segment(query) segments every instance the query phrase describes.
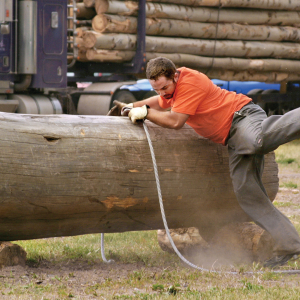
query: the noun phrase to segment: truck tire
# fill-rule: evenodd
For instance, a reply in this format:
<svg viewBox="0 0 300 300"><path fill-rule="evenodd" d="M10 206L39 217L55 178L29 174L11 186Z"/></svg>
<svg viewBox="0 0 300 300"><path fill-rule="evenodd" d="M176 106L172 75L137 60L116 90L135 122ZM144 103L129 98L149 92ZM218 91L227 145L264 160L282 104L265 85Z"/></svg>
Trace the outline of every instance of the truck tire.
<svg viewBox="0 0 300 300"><path fill-rule="evenodd" d="M124 103L131 103L137 101L133 94L130 91L126 90L119 90L115 92L112 98L110 105L110 109L114 106L113 103L114 100L117 100Z"/></svg>
<svg viewBox="0 0 300 300"><path fill-rule="evenodd" d="M279 93L279 91L275 89L266 89L268 90L264 90L261 94L270 94Z"/></svg>
<svg viewBox="0 0 300 300"><path fill-rule="evenodd" d="M275 101L274 102L270 102L266 103L265 108L266 113L268 116L275 115L283 114L282 110L279 103ZM261 94L263 95L274 94L278 94L279 92L278 90L272 89L266 89L268 90L264 90Z"/></svg>
<svg viewBox="0 0 300 300"><path fill-rule="evenodd" d="M262 93L263 91L263 89L254 89L250 90L247 94L248 95L257 95Z"/></svg>

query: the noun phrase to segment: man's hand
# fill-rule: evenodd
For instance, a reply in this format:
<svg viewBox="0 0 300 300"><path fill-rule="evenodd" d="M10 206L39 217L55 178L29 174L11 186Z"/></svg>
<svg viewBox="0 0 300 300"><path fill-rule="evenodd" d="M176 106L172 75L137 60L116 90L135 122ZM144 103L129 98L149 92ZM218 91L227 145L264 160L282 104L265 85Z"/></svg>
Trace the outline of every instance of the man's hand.
<svg viewBox="0 0 300 300"><path fill-rule="evenodd" d="M129 112L128 115L129 118L134 124L138 123L135 121L140 120L144 120L146 117L148 113L148 110L146 105L142 105L144 106L132 108Z"/></svg>
<svg viewBox="0 0 300 300"><path fill-rule="evenodd" d="M107 116L121 116L122 110L124 107L133 108L133 103L127 103L119 102L118 100L114 100L113 103L115 106L111 108L111 109L107 114Z"/></svg>

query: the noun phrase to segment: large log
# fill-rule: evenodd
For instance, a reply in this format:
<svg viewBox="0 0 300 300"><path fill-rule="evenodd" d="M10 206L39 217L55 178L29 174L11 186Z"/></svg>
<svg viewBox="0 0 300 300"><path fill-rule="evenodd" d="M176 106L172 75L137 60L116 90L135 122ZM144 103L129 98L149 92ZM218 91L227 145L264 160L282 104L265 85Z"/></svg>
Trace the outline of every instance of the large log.
<svg viewBox="0 0 300 300"><path fill-rule="evenodd" d="M199 69L199 71L205 73L208 77L212 79L216 78L227 81L237 80L238 81L256 81L272 83L276 82L291 81L300 81L300 74L281 72L265 72L241 71L238 72L233 70L228 70L222 69L224 70L209 68L204 69Z"/></svg>
<svg viewBox="0 0 300 300"><path fill-rule="evenodd" d="M146 16L152 18L162 18L182 20L187 20L197 22L213 22L230 23L276 25L292 25L300 22L299 19L300 16L298 12L294 11L270 11L266 10L240 9L222 9L202 7L191 7L183 5L156 3L148 3L146 5ZM105 13L109 14L130 15L137 16L138 12L138 2L130 1L102 0L97 0L97 14L101 14ZM252 18L254 14L256 18Z"/></svg>
<svg viewBox="0 0 300 300"><path fill-rule="evenodd" d="M222 57L252 57L285 58L300 59L300 44L294 43L272 42L243 41L219 40L216 41L212 40L197 39L181 38L173 38L154 36L146 36L146 52L174 53L175 48L177 53L207 56L212 56L212 54L215 50L215 56ZM130 34L121 34L115 33L107 34L103 34L93 31L85 31L83 35L83 43L85 47L105 50L127 50L136 51L136 35Z"/></svg>
<svg viewBox="0 0 300 300"><path fill-rule="evenodd" d="M163 228L159 206L151 156L143 127L134 125L125 117L58 115L25 115L0 113L1 148L0 157L1 168L0 185L0 241L74 235L101 232L115 232L158 229ZM228 170L228 155L226 147L215 144L199 136L187 125L178 131L161 128L147 121L156 156L166 215L170 228L197 227L204 238L211 235L213 231L233 221L241 222L250 221L239 206L235 198ZM270 198L274 199L278 189L278 169L274 159L274 153L270 153L266 158L263 180Z"/></svg>
<svg viewBox="0 0 300 300"><path fill-rule="evenodd" d="M227 24L204 23L198 22L192 22L180 20L166 19L146 18L146 34L149 35L168 36L200 38L216 39L251 40L282 41L287 41L300 42L300 28L285 26L280 27L276 26L255 25ZM94 16L92 22L92 26L95 31L102 33L111 33L115 32L124 33L136 33L137 29L137 17L103 14Z"/></svg>
<svg viewBox="0 0 300 300"><path fill-rule="evenodd" d="M247 59L227 57L225 58L214 57L216 58L192 55L188 54L172 53L168 53L146 52L147 60L154 58L163 56L171 59L174 63L187 66L187 67L202 68L209 68L213 67L219 69L229 70L244 71L261 71L265 72L270 71L293 73L299 74L300 68L300 61L295 60L265 59Z"/></svg>
<svg viewBox="0 0 300 300"><path fill-rule="evenodd" d="M291 10L300 11L300 4L298 0L250 0L252 1L246 0L146 0L153 2L173 3L190 6L204 6L237 7L241 7L258 8L280 10Z"/></svg>
<svg viewBox="0 0 300 300"><path fill-rule="evenodd" d="M231 58L208 57L177 53L167 53L147 52L146 55L147 60L149 60L158 57L166 57L173 61L176 64L198 69L205 68L211 68L213 67L219 69L241 71L261 71L265 72L272 71L292 73L298 73L300 70L300 61L273 59L253 59ZM109 61L110 62L119 62L130 61L135 55L134 51L103 50L88 49L87 52L87 56L88 60L99 62Z"/></svg>

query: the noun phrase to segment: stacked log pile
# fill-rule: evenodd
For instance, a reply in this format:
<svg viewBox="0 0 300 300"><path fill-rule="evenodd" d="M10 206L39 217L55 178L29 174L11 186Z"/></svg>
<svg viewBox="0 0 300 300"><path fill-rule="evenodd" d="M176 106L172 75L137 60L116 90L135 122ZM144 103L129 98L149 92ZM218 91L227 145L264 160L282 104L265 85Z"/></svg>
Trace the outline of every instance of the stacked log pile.
<svg viewBox="0 0 300 300"><path fill-rule="evenodd" d="M251 1L241 0L148 0L146 4L146 56L147 60L160 56L169 57L178 67L183 66L194 68L206 73L209 77L230 80L255 80L269 82L300 79L300 5L298 0ZM79 52L85 54L80 56L78 60L100 62L120 62L129 61L135 56L138 9L138 2L134 1L104 0L86 0L78 4L77 18L87 20L82 31L82 41ZM87 21L92 28L86 27Z"/></svg>

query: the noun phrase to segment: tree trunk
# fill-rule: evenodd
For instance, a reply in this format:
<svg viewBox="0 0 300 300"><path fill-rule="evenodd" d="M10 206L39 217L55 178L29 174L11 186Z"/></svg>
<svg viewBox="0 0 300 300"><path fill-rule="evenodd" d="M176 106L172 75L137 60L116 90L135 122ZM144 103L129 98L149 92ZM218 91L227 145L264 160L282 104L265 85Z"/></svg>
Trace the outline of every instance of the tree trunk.
<svg viewBox="0 0 300 300"><path fill-rule="evenodd" d="M148 61L151 59L158 57L164 57L168 58L178 65L183 65L187 67L199 69L208 68L214 68L227 70L244 71L259 71L266 72L271 71L294 73L300 72L300 61L268 59L254 59L228 58L208 57L177 53L167 53L147 52L146 57ZM134 51L103 50L88 49L87 52L87 59L91 61L100 62L106 61L109 62L119 62L130 61L135 55Z"/></svg>
<svg viewBox="0 0 300 300"><path fill-rule="evenodd" d="M132 124L128 118L121 117L60 115L25 115L0 113L0 129L2 133L0 143L0 159L2 166L0 180L0 216L1 220L0 237L1 241L75 235L100 232L119 232L135 230L147 230L163 228L157 195L157 191L151 156L143 127ZM200 137L187 125L178 131L162 128L146 121L155 151L166 215L170 228L189 227L197 227L204 238L211 236L213 231L233 221L240 222L250 221L247 215L242 211L235 198L228 169L228 154L226 148ZM274 152L266 156L263 181L271 200L275 198L278 188L277 165L274 159Z"/></svg>
<svg viewBox="0 0 300 300"><path fill-rule="evenodd" d="M278 10L289 10L300 11L300 5L298 0L274 0L270 1L254 0L248 1L250 0L148 0L146 1L161 3L161 2L166 3L172 3L184 5L189 6L205 6L238 7L245 7L254 8Z"/></svg>
<svg viewBox="0 0 300 300"><path fill-rule="evenodd" d="M88 49L86 53L86 56L89 61L100 62L120 62L129 61L135 56L135 52L133 51L128 51L108 50L102 50Z"/></svg>
<svg viewBox="0 0 300 300"><path fill-rule="evenodd" d="M146 5L146 16L150 18L158 18L173 19L200 22L212 22L248 24L281 25L279 26L288 25L292 25L299 22L300 13L293 11L274 11L246 9L223 9L200 7L192 7L174 4L154 3L148 3ZM137 16L138 12L138 2L130 1L102 0L98 0L97 14L112 14ZM254 14L256 18L252 18Z"/></svg>
<svg viewBox="0 0 300 300"><path fill-rule="evenodd" d="M91 30L92 28L87 26L83 26L81 27L77 27L76 30L76 36L80 38L83 38L85 31Z"/></svg>
<svg viewBox="0 0 300 300"><path fill-rule="evenodd" d="M216 41L200 39L176 38L146 36L146 52L174 53L175 48L177 53L197 55L208 56L210 57L215 50L215 56L222 57L267 57L300 59L300 45L296 43L262 42L251 41L245 42L240 41L220 40ZM116 33L108 34L103 34L93 31L86 31L83 36L83 43L85 47L90 48L112 50L125 50L136 51L136 35L130 34L120 34Z"/></svg>
<svg viewBox="0 0 300 300"><path fill-rule="evenodd" d="M135 51L136 49L136 35L128 34L103 34L93 31L86 31L83 37L83 42L86 47L89 48L112 50L128 50ZM145 38L148 39L148 37Z"/></svg>
<svg viewBox="0 0 300 300"><path fill-rule="evenodd" d="M292 27L282 27L258 25L223 24L192 22L168 19L156 19L146 18L146 35L172 36L214 39L215 38L220 39L257 40L280 41L291 41L295 42L300 41L300 29ZM114 15L98 15L93 18L92 25L93 29L101 33L111 33L115 32L124 33L136 33L137 25L137 18Z"/></svg>
<svg viewBox="0 0 300 300"><path fill-rule="evenodd" d="M246 71L242 71L238 72L233 70L227 70L223 69L223 70L208 68L204 69L199 69L199 71L205 73L208 77L212 79L216 78L227 81L235 80L238 81L256 81L272 83L286 81L300 81L300 74L281 72L260 72Z"/></svg>
<svg viewBox="0 0 300 300"><path fill-rule="evenodd" d="M95 5L95 0L84 0L83 2L85 6L91 8L89 7L94 7Z"/></svg>
<svg viewBox="0 0 300 300"><path fill-rule="evenodd" d="M227 70L246 71L250 70L267 72L265 71L271 71L294 73L299 73L300 69L300 61L293 60L267 59L254 59L228 58L221 58L217 57L213 58L209 57L198 56L186 54L174 53L168 53L146 52L147 60L158 57L162 56L168 58L174 62L175 64L182 65L193 68L214 68Z"/></svg>
<svg viewBox="0 0 300 300"><path fill-rule="evenodd" d="M298 0L273 0L269 1L255 0L220 0L222 8L223 7L244 7L265 9L284 10L291 10L300 11L300 4Z"/></svg>

